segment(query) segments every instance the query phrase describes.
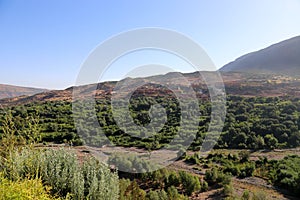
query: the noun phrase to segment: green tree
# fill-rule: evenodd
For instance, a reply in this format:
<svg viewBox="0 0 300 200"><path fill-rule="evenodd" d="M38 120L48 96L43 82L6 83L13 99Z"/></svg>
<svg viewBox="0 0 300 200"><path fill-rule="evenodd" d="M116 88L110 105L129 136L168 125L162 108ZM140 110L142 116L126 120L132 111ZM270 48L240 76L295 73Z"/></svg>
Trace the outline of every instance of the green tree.
<svg viewBox="0 0 300 200"><path fill-rule="evenodd" d="M264 138L265 143L267 148L271 149L275 149L278 145L278 140L271 134L267 134Z"/></svg>

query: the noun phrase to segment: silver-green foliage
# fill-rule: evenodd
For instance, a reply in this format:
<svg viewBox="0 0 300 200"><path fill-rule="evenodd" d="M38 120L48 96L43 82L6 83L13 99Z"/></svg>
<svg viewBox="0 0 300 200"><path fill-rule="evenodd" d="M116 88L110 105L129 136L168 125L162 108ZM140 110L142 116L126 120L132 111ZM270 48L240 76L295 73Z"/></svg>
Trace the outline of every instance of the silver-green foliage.
<svg viewBox="0 0 300 200"><path fill-rule="evenodd" d="M108 167L102 163L99 163L97 160L93 159L89 159L89 160L83 163L82 170L82 174L84 178L84 180L86 180L84 185L86 190L84 191L87 193L87 197L89 200L110 199L114 199L112 200L118 199L119 189L119 182L118 177L116 173L111 173Z"/></svg>
<svg viewBox="0 0 300 200"><path fill-rule="evenodd" d="M17 152L12 155L10 163L8 167L7 176L15 180L24 178L25 177L31 177L33 178L38 177L42 179L45 184L51 186L53 193L62 196L72 197L72 199L83 199L96 200L100 199L113 200L118 199L119 190L118 183L118 177L116 173L112 173L106 165L99 162L95 158L90 158L81 163L78 160L76 154L62 149L58 150L49 150L39 151L28 149L24 149L19 153Z"/></svg>

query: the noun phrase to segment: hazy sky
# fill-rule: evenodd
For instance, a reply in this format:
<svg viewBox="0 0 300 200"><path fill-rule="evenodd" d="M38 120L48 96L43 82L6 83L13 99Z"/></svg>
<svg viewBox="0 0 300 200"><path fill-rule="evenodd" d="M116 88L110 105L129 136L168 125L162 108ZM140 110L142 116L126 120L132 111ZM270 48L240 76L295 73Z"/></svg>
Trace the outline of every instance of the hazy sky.
<svg viewBox="0 0 300 200"><path fill-rule="evenodd" d="M86 1L72 0L0 0L0 64L1 68L0 83L27 86L62 89L74 84L82 63L96 46L111 36L127 30L144 27L157 27L171 29L187 35L203 47L218 68L244 54L253 51L258 50L285 39L300 35L300 0L200 0L194 1L158 0L144 1L146 0L108 1L90 0ZM143 57L141 52L137 55L133 55L122 63L114 67L105 75L105 79L120 79L129 70L125 66L141 64L162 59L168 64L169 57L161 54L145 52ZM175 68L181 71L192 71L179 65L185 64L178 62ZM138 63L132 62L138 57ZM175 63L176 58L170 64Z"/></svg>

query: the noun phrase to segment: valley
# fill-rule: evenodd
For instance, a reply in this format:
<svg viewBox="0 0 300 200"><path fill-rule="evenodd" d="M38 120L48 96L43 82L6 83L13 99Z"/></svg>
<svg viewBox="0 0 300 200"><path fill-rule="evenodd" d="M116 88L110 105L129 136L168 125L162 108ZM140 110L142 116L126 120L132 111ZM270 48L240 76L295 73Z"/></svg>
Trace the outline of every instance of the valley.
<svg viewBox="0 0 300 200"><path fill-rule="evenodd" d="M204 199L247 200L282 200L289 199L296 200L300 198L300 75L295 67L299 60L297 55L299 36L246 55L226 65L217 72L170 73L142 78L128 78L118 82L110 81L71 87L61 90L47 90L0 85L0 192L0 199L7 199L16 194L30 196L41 199L68 199L170 200ZM210 89L204 80L215 80L216 75L222 77L215 84L226 92L226 103L217 105L217 109L212 112ZM117 84L131 83L124 86L121 92L114 91ZM127 93L132 87L139 85L126 102ZM292 53L279 55L289 47L296 50ZM208 151L203 146L203 142L214 147L212 151ZM279 60L286 60L290 58L282 65L272 65ZM161 109L154 114L152 108L159 104ZM154 128L145 131L147 126L153 122ZM186 81L179 80L177 76L184 77ZM191 93L185 93L187 88L191 88ZM116 105L123 109L113 110ZM210 129L212 118L215 125ZM223 98L225 96L217 96L218 101ZM187 115L189 120L182 123ZM195 96L196 102L191 101Z"/></svg>

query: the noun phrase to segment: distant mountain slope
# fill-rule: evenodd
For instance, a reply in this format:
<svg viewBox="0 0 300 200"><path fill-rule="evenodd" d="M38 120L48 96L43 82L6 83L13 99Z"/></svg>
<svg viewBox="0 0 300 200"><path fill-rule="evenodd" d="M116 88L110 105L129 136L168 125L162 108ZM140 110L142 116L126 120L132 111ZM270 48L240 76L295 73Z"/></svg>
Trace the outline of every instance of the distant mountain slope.
<svg viewBox="0 0 300 200"><path fill-rule="evenodd" d="M281 75L265 74L242 73L238 72L222 72L221 74L226 90L227 95L238 95L250 97L257 96L271 97L274 96L287 96L300 97L300 78ZM55 90L42 92L34 95L25 95L12 98L0 99L0 104L5 107L6 106L22 105L26 104L42 102L66 101L70 103L73 99L73 91L74 87L71 87L64 90ZM156 86L151 85L149 80L164 80L163 82L167 85L180 85L184 87L187 86L185 82L180 81L174 73L170 73L165 75L159 75L151 77L129 79L131 82L130 87L136 84L141 85L145 85L145 87L139 87L135 93L139 95L157 95L159 92ZM75 87L79 90L78 96L81 100L91 96L97 99L110 99L112 94L117 94L113 91L117 82L113 81L106 82L103 82ZM192 86L198 97L205 99L209 97L208 89L203 79L197 71L193 73L188 73L182 74ZM201 72L206 78L215 76L215 73L209 72ZM168 94L162 88L163 94Z"/></svg>
<svg viewBox="0 0 300 200"><path fill-rule="evenodd" d="M48 90L44 89L34 88L24 87L16 86L0 84L0 99L9 98L11 98L24 95L32 95L46 91Z"/></svg>
<svg viewBox="0 0 300 200"><path fill-rule="evenodd" d="M244 55L232 62L227 64L220 69L220 71L227 72L231 71L240 72L268 73L279 73L279 74L283 73L287 75L295 75L300 76L300 36L295 37L278 43L261 50Z"/></svg>
<svg viewBox="0 0 300 200"><path fill-rule="evenodd" d="M73 97L73 91L74 87L71 87L64 90L54 90L42 92L34 95L25 95L12 98L0 99L0 104L4 106L9 105L15 105L26 104L36 102L61 101L72 101ZM107 81L109 82L104 82L86 85L78 86L76 87L79 92L77 97L83 99L93 96L97 99L98 98L110 98L114 88L117 82L113 81ZM142 78L126 78L131 80L131 86L136 84L141 85L145 85L149 84L150 80L164 80L166 84L184 85L188 83L178 80L178 76L176 76L176 73L168 73L168 74ZM203 80L199 79L200 74L197 72L193 72L195 73L181 74L186 77L190 84L199 86L204 84ZM156 89L156 87L148 85L147 87L147 91L152 91ZM208 76L214 77L214 73L208 72L202 72L202 74L206 74ZM137 91L143 93L143 89L140 89ZM126 80L126 79L119 81L121 82ZM202 86L200 87L206 88L206 86Z"/></svg>

